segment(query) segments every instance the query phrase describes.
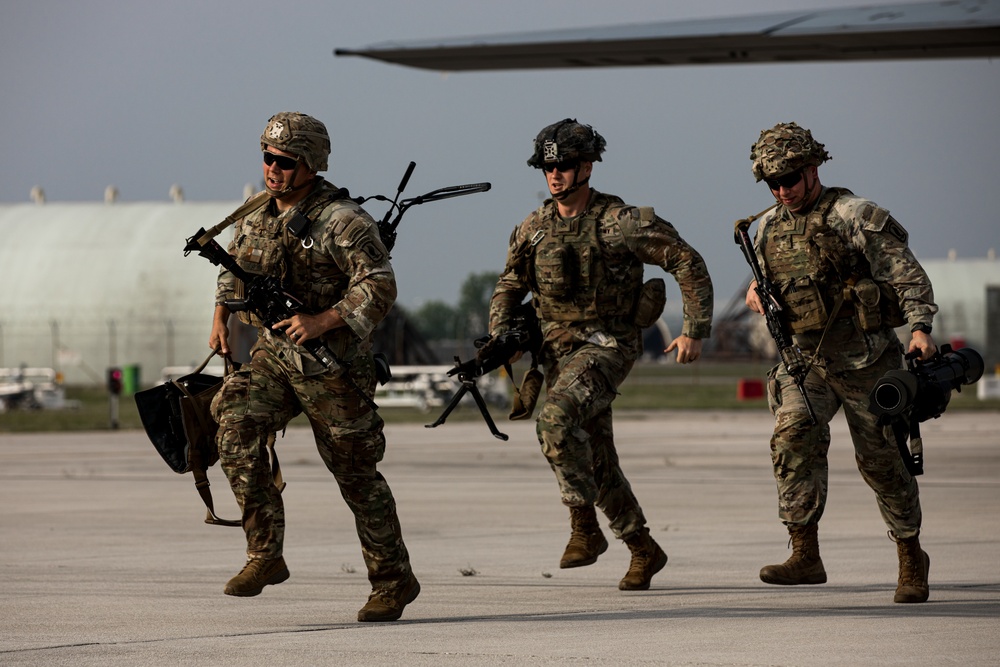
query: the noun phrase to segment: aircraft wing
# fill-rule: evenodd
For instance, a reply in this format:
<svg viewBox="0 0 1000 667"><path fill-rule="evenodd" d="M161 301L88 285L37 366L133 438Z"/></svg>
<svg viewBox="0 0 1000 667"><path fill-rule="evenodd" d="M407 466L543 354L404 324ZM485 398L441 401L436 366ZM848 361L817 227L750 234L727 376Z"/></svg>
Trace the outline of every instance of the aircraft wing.
<svg viewBox="0 0 1000 667"><path fill-rule="evenodd" d="M1000 55L1000 0L950 0L915 4L881 5L855 8L789 12L716 19L693 20L418 41L382 43L359 49L335 49L335 56L354 55L417 68L446 71L671 65L965 58L987 58Z"/></svg>

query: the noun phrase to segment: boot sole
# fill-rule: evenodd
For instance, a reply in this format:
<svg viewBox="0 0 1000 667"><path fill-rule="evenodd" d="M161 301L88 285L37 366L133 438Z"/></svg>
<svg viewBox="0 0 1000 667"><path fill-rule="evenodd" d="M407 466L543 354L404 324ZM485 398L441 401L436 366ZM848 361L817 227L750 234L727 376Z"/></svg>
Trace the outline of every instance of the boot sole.
<svg viewBox="0 0 1000 667"><path fill-rule="evenodd" d="M606 539L599 547L596 555L591 558L582 560L572 561L561 560L559 565L560 569L568 569L590 565L596 562L599 556L606 552L609 547L609 544Z"/></svg>
<svg viewBox="0 0 1000 667"><path fill-rule="evenodd" d="M290 574L287 568L276 573L262 583L260 587L256 589L240 591L232 590L227 586L224 592L227 595L239 597L251 597L259 595L265 586L279 584L289 579Z"/></svg>
<svg viewBox="0 0 1000 667"><path fill-rule="evenodd" d="M789 586L796 585L817 585L827 583L827 577L824 571L821 575L814 575L800 579L793 579L787 578L774 574L768 574L761 570L760 577L761 581L768 584Z"/></svg>

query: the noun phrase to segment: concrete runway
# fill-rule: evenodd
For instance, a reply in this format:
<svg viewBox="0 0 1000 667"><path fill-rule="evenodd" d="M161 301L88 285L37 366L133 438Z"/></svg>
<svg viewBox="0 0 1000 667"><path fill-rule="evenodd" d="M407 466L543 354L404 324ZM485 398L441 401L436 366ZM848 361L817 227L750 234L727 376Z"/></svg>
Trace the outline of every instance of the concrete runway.
<svg viewBox="0 0 1000 667"><path fill-rule="evenodd" d="M923 545L931 557L931 599L920 606L892 604L898 563L871 493L859 477L843 417L835 419L829 502L819 536L829 582L823 586L775 587L758 581L758 568L787 558L787 533L777 519L775 491L768 453L771 417L763 412L670 412L617 415L620 458L657 538L671 558L648 592L620 592L616 583L628 567L628 550L617 540L593 566L561 571L557 564L569 533L567 511L560 503L554 478L538 449L532 423L499 422L511 441L494 440L480 421L450 422L432 431L419 424L387 426L389 450L381 468L393 488L422 594L395 624L360 624L354 619L370 592L350 514L305 429L292 429L279 443L287 516L285 555L292 578L252 599L223 596L223 584L243 566L244 540L241 529L206 525L191 476L171 473L141 431L0 435L0 664L5 665L550 665L996 665L1000 654L1000 413L952 413L923 425L927 474L920 478L924 514ZM237 506L217 465L209 471L220 515L234 519Z"/></svg>

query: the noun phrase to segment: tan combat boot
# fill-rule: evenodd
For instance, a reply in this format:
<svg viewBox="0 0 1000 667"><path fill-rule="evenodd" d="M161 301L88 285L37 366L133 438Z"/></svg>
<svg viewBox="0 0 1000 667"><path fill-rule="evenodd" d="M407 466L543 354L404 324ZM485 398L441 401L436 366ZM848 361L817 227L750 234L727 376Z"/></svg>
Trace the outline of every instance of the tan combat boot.
<svg viewBox="0 0 1000 667"><path fill-rule="evenodd" d="M224 590L224 594L245 597L256 596L261 592L264 586L281 583L288 579L290 575L283 558L279 557L274 559L250 559L238 575L229 580Z"/></svg>
<svg viewBox="0 0 1000 667"><path fill-rule="evenodd" d="M619 583L619 590L648 590L653 576L665 567L668 558L665 553L649 534L649 529L644 527L639 531L626 538L623 538L632 555L629 568L626 574Z"/></svg>
<svg viewBox="0 0 1000 667"><path fill-rule="evenodd" d="M572 532L559 566L564 569L589 565L595 563L599 555L606 551L609 545L601 530L597 520L595 509L593 505L582 507L570 507L570 515Z"/></svg>
<svg viewBox="0 0 1000 667"><path fill-rule="evenodd" d="M793 553L784 564L764 566L760 572L760 579L766 583L780 585L821 584L826 583L827 577L819 552L818 539L818 524L812 524L805 526L788 525Z"/></svg>
<svg viewBox="0 0 1000 667"><path fill-rule="evenodd" d="M890 538L896 543L899 562L899 571L898 584L894 597L894 603L923 603L929 598L929 590L928 577L930 560L928 554L921 549L918 536L914 536L910 538L896 538L890 531Z"/></svg>
<svg viewBox="0 0 1000 667"><path fill-rule="evenodd" d="M409 581L401 588L396 590L374 589L370 595L368 601L358 613L358 622L382 622L399 620L405 606L414 601L420 592L420 585L416 578L411 574Z"/></svg>

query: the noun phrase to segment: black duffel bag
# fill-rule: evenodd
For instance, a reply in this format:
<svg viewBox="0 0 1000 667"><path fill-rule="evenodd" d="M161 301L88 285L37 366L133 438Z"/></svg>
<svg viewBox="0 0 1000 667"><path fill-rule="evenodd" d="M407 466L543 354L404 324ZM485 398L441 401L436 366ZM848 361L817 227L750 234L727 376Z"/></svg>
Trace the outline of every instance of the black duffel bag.
<svg viewBox="0 0 1000 667"><path fill-rule="evenodd" d="M211 416L210 407L212 400L223 384L224 378L202 372L217 352L213 351L205 361L190 374L155 387L138 392L134 396L143 426L154 447L171 469L177 473L191 472L195 479L195 485L208 510L205 522L216 525L239 526L242 522L222 519L215 514L207 469L219 460L216 439L218 425ZM225 355L225 375L229 375L238 365Z"/></svg>

